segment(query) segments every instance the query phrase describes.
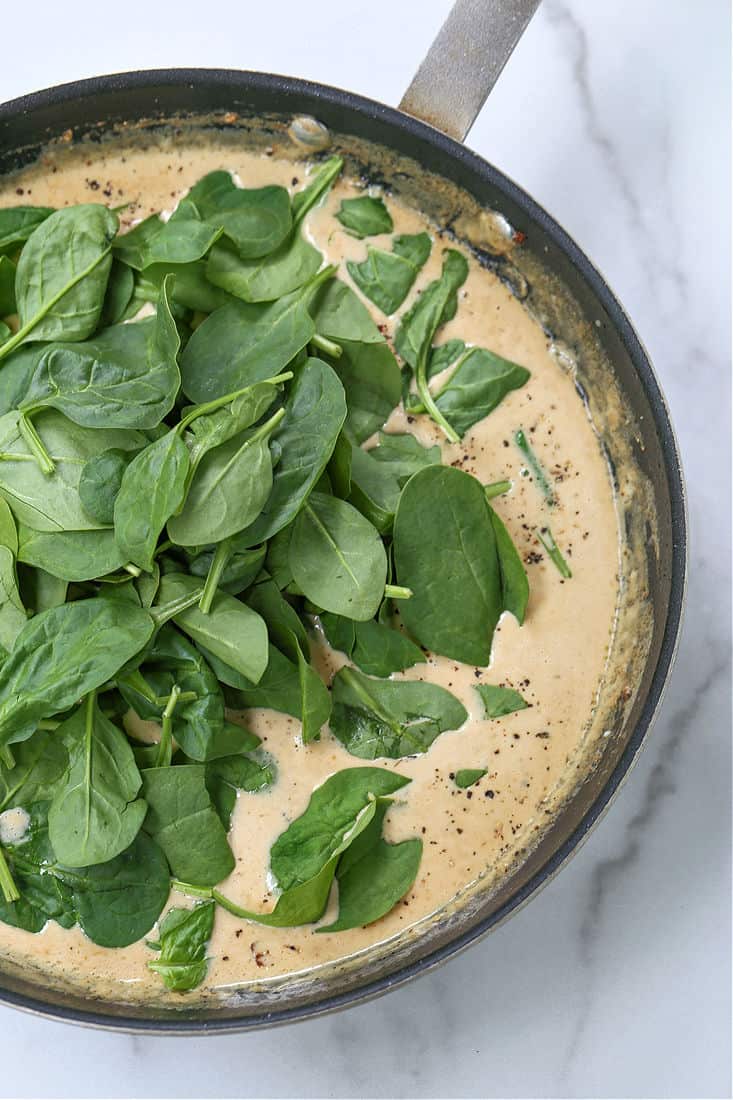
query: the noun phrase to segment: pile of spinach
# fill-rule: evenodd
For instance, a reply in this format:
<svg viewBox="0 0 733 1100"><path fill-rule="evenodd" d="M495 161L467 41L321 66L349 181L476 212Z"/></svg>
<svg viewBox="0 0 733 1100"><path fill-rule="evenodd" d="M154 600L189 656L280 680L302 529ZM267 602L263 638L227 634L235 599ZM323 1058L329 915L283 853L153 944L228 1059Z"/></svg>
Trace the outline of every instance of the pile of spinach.
<svg viewBox="0 0 733 1100"><path fill-rule="evenodd" d="M428 285L395 326L396 354L358 295L303 235L301 222L341 173L341 160L331 157L292 196L283 187L240 188L225 171L210 172L192 188L166 222L155 215L120 233L117 214L100 205L0 209L0 811L21 809L28 828L0 846L0 920L36 933L49 920L80 927L96 944L117 948L139 940L157 923L174 885L205 903L169 912L160 924L153 967L171 990L188 990L203 980L216 903L249 920L285 926L320 921L334 880L339 886L339 917L318 932L334 932L377 920L411 888L420 858L419 838L390 845L381 834L391 795L409 781L386 769L356 766L331 776L273 846L270 867L280 895L269 915L243 909L216 889L235 867L228 834L238 792L259 792L275 781L275 768L254 735L228 719L229 708L271 707L300 719L304 743L317 741L326 726L352 755L369 760L424 753L436 737L465 723L467 712L449 691L421 681L389 678L426 660L425 650L486 666L494 627L505 609L522 621L529 591L521 562L484 486L408 434L385 435L363 448L404 397L413 412L426 411L455 440L528 376L524 369L460 341L433 348L439 326L454 316L467 265L462 253L446 250L441 277ZM428 233L394 237L390 251L373 249L347 270L359 291L389 315L402 305L433 248ZM337 217L359 238L392 232L392 219L382 199L366 197L344 201ZM311 662L311 642L317 630L351 659L328 689ZM158 738L145 742L130 715L157 724ZM448 366L453 372L437 387L430 381Z"/></svg>

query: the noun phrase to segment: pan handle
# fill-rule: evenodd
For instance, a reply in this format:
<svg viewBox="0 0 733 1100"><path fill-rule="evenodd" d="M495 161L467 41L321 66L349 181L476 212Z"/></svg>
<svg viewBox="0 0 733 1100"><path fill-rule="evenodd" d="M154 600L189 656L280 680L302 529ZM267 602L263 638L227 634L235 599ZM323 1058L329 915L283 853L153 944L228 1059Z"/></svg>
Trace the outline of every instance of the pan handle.
<svg viewBox="0 0 733 1100"><path fill-rule="evenodd" d="M459 141L463 141L510 56L539 5L540 0L456 0L446 20L434 40L399 105L402 111L430 124Z"/></svg>

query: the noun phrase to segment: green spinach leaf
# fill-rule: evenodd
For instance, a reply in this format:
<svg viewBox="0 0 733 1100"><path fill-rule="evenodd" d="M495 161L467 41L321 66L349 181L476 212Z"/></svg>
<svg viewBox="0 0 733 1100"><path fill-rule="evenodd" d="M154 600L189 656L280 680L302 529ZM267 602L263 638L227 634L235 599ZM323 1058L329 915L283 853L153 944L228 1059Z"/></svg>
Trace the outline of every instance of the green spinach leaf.
<svg viewBox="0 0 733 1100"><path fill-rule="evenodd" d="M205 901L190 909L170 909L159 926L159 944L155 945L160 952L158 959L148 962L148 968L160 975L166 988L174 992L189 992L205 981L208 965L206 949L213 930L215 902Z"/></svg>
<svg viewBox="0 0 733 1100"><path fill-rule="evenodd" d="M174 622L200 647L255 683L259 681L267 665L268 655L267 629L261 617L239 600L222 592L218 592L208 613L204 613L196 606L189 607L174 616ZM200 590L198 579L182 574L167 574L162 576L156 605L164 605L180 598L185 598Z"/></svg>
<svg viewBox="0 0 733 1100"><path fill-rule="evenodd" d="M407 892L415 881L422 854L422 839L412 838L397 844L388 843L382 836L383 820L389 805L389 799L379 798L373 819L341 856L336 871L339 895L339 909L337 921L317 929L319 933L336 932L367 925L387 914Z"/></svg>
<svg viewBox="0 0 733 1100"><path fill-rule="evenodd" d="M321 608L360 621L373 618L383 597L387 570L387 558L379 533L354 507L339 499L313 492L295 521L289 551L294 580L309 600Z"/></svg>
<svg viewBox="0 0 733 1100"><path fill-rule="evenodd" d="M474 785L487 774L487 768L480 768L476 769L460 769L456 771L454 779L455 786L461 789L466 789Z"/></svg>
<svg viewBox="0 0 733 1100"><path fill-rule="evenodd" d="M475 478L453 467L432 466L415 473L402 491L394 523L394 558L398 583L411 589L413 596L401 603L400 610L405 627L426 649L470 664L484 666L489 663L493 633L503 608L501 580L494 530L482 486Z"/></svg>
<svg viewBox="0 0 733 1100"><path fill-rule="evenodd" d="M101 598L80 600L41 612L28 622L19 635L10 655L0 668L0 744L24 740L32 734L40 720L66 710L114 676L124 664L142 650L153 633L153 621L148 612L131 604L111 603Z"/></svg>
<svg viewBox="0 0 733 1100"><path fill-rule="evenodd" d="M147 768L143 770L143 794L148 806L145 829L161 847L176 878L202 887L215 885L231 873L235 863L222 823L212 804L205 782L206 771L204 765L177 765L173 767Z"/></svg>
<svg viewBox="0 0 733 1100"><path fill-rule="evenodd" d="M142 782L129 744L123 733L102 713L92 692L81 706L62 725L56 735L64 741L69 754L69 767L63 781L54 792L48 814L49 836L57 860L69 867L86 867L107 862L128 848L139 831L146 813L146 803L137 797Z"/></svg>
<svg viewBox="0 0 733 1100"><path fill-rule="evenodd" d="M18 332L0 347L0 359L29 337L35 340L84 340L94 331L100 319L111 263L111 242L117 230L117 217L105 207L95 204L81 204L56 211L38 225L27 241L18 263L15 289L20 323Z"/></svg>
<svg viewBox="0 0 733 1100"><path fill-rule="evenodd" d="M38 206L18 206L0 209L0 254L6 254L14 251L28 239L36 228L54 212L54 208Z"/></svg>
<svg viewBox="0 0 733 1100"><path fill-rule="evenodd" d="M393 227L393 221L381 197L361 196L355 198L342 200L339 210L336 216L343 226L354 236L360 238L392 232Z"/></svg>
<svg viewBox="0 0 733 1100"><path fill-rule="evenodd" d="M427 232L414 235L402 235L394 238L392 253L369 247L366 259L360 263L347 262L347 269L355 284L363 294L388 316L394 314L404 301L431 251L431 241Z"/></svg>
<svg viewBox="0 0 733 1100"><path fill-rule="evenodd" d="M0 761L0 810L21 806L26 809L36 802L49 800L55 792L58 782L68 768L68 755L63 742L56 732L38 730L27 740L13 747L14 765L10 768Z"/></svg>
<svg viewBox="0 0 733 1100"><path fill-rule="evenodd" d="M181 438L178 429L174 428L138 453L125 469L114 505L114 525L117 542L127 559L146 571L152 570L157 541L166 523L183 503L190 464L189 452Z"/></svg>
<svg viewBox="0 0 733 1100"><path fill-rule="evenodd" d="M460 728L468 718L467 712L460 702L447 690L422 681L399 681L371 679L354 669L342 668L334 679L332 688L333 708L330 725L332 733L340 740L351 754L367 759L382 757L398 758L425 752L441 732Z"/></svg>
<svg viewBox="0 0 733 1100"><path fill-rule="evenodd" d="M82 468L78 486L79 497L83 509L89 517L97 523L111 526L114 521L114 504L119 491L125 471L135 453L117 448L104 451L88 460Z"/></svg>
<svg viewBox="0 0 733 1100"><path fill-rule="evenodd" d="M529 585L526 573L518 552L503 522L493 508L488 506L495 537L501 577L502 603L503 609L511 613L520 625L523 623L529 596Z"/></svg>
<svg viewBox="0 0 733 1100"><path fill-rule="evenodd" d="M127 559L117 544L113 530L82 531L37 532L20 524L19 530L19 542L18 561L37 567L64 581L79 582L95 579L120 569Z"/></svg>
<svg viewBox="0 0 733 1100"><path fill-rule="evenodd" d="M512 688L485 684L476 684L476 690L481 698L484 708L484 714L487 719L496 719L526 708L530 706L524 699L519 692Z"/></svg>

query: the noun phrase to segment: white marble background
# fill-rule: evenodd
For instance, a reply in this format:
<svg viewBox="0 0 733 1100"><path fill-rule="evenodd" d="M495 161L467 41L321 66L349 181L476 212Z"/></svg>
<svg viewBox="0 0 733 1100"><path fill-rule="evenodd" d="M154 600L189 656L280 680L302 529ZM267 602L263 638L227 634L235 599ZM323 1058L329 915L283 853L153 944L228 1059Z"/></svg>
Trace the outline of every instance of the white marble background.
<svg viewBox="0 0 733 1100"><path fill-rule="evenodd" d="M533 193L583 246L619 294L648 346L671 404L685 462L690 498L692 557L687 621L677 667L662 713L641 761L611 812L574 861L532 904L480 945L430 976L371 1004L335 1016L257 1035L196 1040L141 1038L95 1033L0 1010L0 1091L4 1097L716 1097L730 1096L730 995L729 398L729 15L726 0L545 0L470 137L470 144ZM2 99L61 81L114 70L175 65L241 67L299 74L395 103L449 7L449 0L287 0L271 3L127 0L123 3L9 4L3 17Z"/></svg>

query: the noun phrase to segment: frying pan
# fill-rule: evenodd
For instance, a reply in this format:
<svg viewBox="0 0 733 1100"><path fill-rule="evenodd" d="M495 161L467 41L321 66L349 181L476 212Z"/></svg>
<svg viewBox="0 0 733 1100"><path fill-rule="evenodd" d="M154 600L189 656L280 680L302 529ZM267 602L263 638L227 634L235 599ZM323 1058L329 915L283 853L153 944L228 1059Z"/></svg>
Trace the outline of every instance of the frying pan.
<svg viewBox="0 0 733 1100"><path fill-rule="evenodd" d="M538 204L504 175L461 143L539 0L458 0L397 110L342 90L292 78L244 71L184 70L141 71L91 79L35 93L0 106L0 174L33 162L48 144L70 136L103 143L140 129L152 143L173 127L204 134L214 131L228 140L284 146L293 133L301 143L327 141L346 158L348 171L376 181L418 203L502 279L542 323L562 368L569 370L596 423L616 484L625 546L621 585L626 601L620 612L634 641L626 650L615 695L604 715L604 735L595 741L582 775L534 846L490 889L477 889L469 899L441 912L415 935L371 951L351 965L330 967L310 978L290 979L235 993L220 1002L182 1002L182 1007L103 1002L5 962L0 969L0 1002L54 1018L107 1028L162 1033L197 1033L247 1030L315 1015L370 998L430 969L487 933L533 896L578 848L610 802L634 762L659 705L674 656L682 614L686 569L685 497L679 456L665 401L648 358L621 305L582 251ZM489 210L493 233L472 234L457 214L480 216Z"/></svg>

